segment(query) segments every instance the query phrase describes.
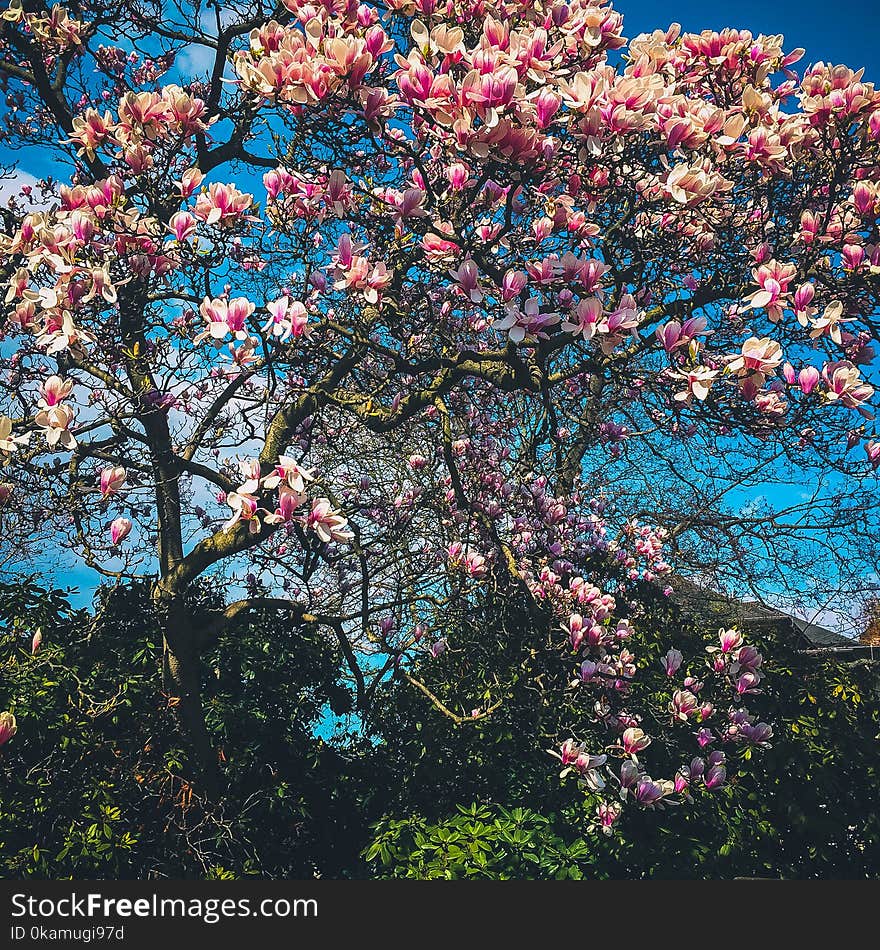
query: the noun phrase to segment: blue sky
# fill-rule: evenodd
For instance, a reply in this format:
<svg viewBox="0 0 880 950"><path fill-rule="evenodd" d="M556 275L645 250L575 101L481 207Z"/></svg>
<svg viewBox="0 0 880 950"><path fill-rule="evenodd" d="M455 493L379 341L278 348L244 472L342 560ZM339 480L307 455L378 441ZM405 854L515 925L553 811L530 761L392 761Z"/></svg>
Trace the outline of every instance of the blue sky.
<svg viewBox="0 0 880 950"><path fill-rule="evenodd" d="M784 33L786 50L804 46L806 55L796 68L821 60L854 68L865 67L865 79L880 83L880 4L874 0L846 9L823 0L780 0L770 5L764 0L729 0L724 4L700 2L696 0L674 0L661 4L644 0L619 0L615 7L624 15L625 35L630 38L641 32L667 27L671 22L679 22L686 32L727 27L746 28L755 33ZM56 582L63 586L77 587L82 592L75 599L80 605L90 602L90 592L98 580L98 575L63 551L53 565ZM23 167L39 174L51 173L51 168L35 156L25 156ZM35 564L34 570L45 569L45 565Z"/></svg>

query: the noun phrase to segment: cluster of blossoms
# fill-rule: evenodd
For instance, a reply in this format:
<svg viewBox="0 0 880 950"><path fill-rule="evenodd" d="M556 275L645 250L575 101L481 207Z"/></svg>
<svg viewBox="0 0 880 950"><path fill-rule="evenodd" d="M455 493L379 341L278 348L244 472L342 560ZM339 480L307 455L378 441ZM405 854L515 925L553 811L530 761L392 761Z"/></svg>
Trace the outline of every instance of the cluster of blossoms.
<svg viewBox="0 0 880 950"><path fill-rule="evenodd" d="M39 410L34 419L34 423L44 431L48 447L53 448L59 445L66 449L76 448L76 440L69 428L75 420L75 410L64 401L72 394L74 384L72 380L64 380L56 375L52 375L41 385L40 392L41 397L38 403Z"/></svg>
<svg viewBox="0 0 880 950"><path fill-rule="evenodd" d="M602 754L588 754L586 744L566 739L558 751L550 750L563 764L562 777L573 773L584 788L593 794L616 788L621 803L630 800L646 808L692 800L692 790L699 785L709 791L722 787L727 779L727 757L723 749L704 750L713 745L746 745L768 749L773 729L737 704L760 689L763 659L755 648L744 643L742 634L736 630L719 630L719 646L708 646L709 661L699 675L684 675L672 690L668 708L671 724L694 727L693 737L701 754L679 767L672 778L654 779L646 771L642 754L651 744L651 737L643 730L644 720L611 697L624 701L636 672L635 658L626 650L615 656L608 652L608 645L619 632L606 622L604 629L589 642L582 637L572 638L575 649L591 657L582 661L574 686L590 686L597 695L594 706L595 717L618 737ZM613 799L601 798L596 808L597 825L607 834L620 812L620 804ZM670 649L660 661L669 679L678 677L684 660L681 650ZM733 702L723 717L707 694ZM580 632L583 620L575 614L563 628L572 636L572 628ZM620 760L620 765L609 765L610 756Z"/></svg>
<svg viewBox="0 0 880 950"><path fill-rule="evenodd" d="M719 631L719 647L708 647L708 661L698 674L684 675L669 688L668 720L657 724L662 728L689 726L697 753L670 778L654 779L645 769L646 751L652 743L645 716L630 707L640 667L633 649L635 628L620 612L631 582L657 581L672 570L664 558L664 531L628 520L614 538L609 536L606 505L601 500L551 496L548 481L543 475L517 486L504 474L509 466L509 449L488 424L477 439L461 437L450 444L460 489L468 498L464 509L449 476L440 479L450 511L449 525L472 540L452 542L447 551L449 568L480 584L498 565L497 543L479 531L480 516L489 518L495 530L504 534L518 574L537 601L546 605L559 620L567 641L567 653L578 658L572 688L586 691L585 718L610 737L604 748L592 751L586 743L567 738L553 754L562 761L562 776L574 775L584 790L597 797L597 824L608 834L626 802L645 807L690 800L697 786L710 791L725 785L727 777L726 753L709 745L768 746L773 730L750 714L741 704L758 691L763 676L761 655L735 630ZM661 661L668 679L677 679L684 661L682 652L671 648ZM443 636L424 647L439 658L450 645ZM410 458L410 467L418 473L427 469L426 457L417 455ZM598 585L616 574L614 595ZM577 571L577 563L592 562L595 575ZM732 702L725 717L716 708L722 701ZM497 423L500 436L508 422L501 417ZM416 644L425 636L420 628Z"/></svg>
<svg viewBox="0 0 880 950"><path fill-rule="evenodd" d="M101 502L106 505L115 496L120 495L125 487L128 473L123 466L106 466L99 473L99 490ZM110 523L109 530L111 544L115 549L131 532L134 523L129 518L120 516L116 518Z"/></svg>
<svg viewBox="0 0 880 950"><path fill-rule="evenodd" d="M119 99L116 120L108 110L102 114L93 108L74 118L70 140L78 146L80 155L94 159L98 151L104 149L114 150L133 173L140 173L152 167L156 159L154 153L157 147L172 137L185 139L207 130L204 102L176 85L167 85L157 92L128 92Z"/></svg>
<svg viewBox="0 0 880 950"><path fill-rule="evenodd" d="M518 346L563 338L595 345L604 356L651 339L672 359L666 375L682 383L674 398L686 407L709 399L719 380L726 380L771 423L790 411L789 392L867 414L873 387L859 372L869 350L861 336L845 329L859 314L807 276L814 244L828 249L828 274L843 282L879 266L880 251L871 236L880 208L876 176L864 170L828 208L804 208L796 246L775 250L762 223L769 212L758 206L745 218L737 202L736 176L756 169L764 178L781 177L843 123L861 123L868 143L880 142L880 94L856 72L817 64L798 85L791 68L801 53L784 54L778 38L731 30L682 35L676 27L632 40L628 65L620 72L605 62L605 53L623 46L621 17L606 4L587 0L530 11L522 8L506 23L487 8L478 34L446 21L475 15L469 2L444 13L430 3L412 23L406 56L382 24L381 11L365 6L288 2L292 23L270 22L251 31L248 48L234 54L240 84L267 108L279 105L296 112L324 107L355 116L384 136L384 170L408 176L393 184L371 185L336 167L316 172L279 167L265 174L266 220L283 230L302 219L312 230L330 219L388 219L398 240L416 242L428 272L450 276L440 319L456 321L460 312L472 330L493 329ZM16 234L2 241L3 252L28 259L8 282L16 322L49 354L95 342L76 314L92 301L115 305L118 288L131 277L167 276L181 265L180 250L161 242L164 233L178 246L205 227L234 230L253 217L253 197L224 182L203 183L196 166L182 172L176 197L195 202L158 223L125 199L125 181L150 169L157 150L192 141L208 129L207 105L191 90L171 85L120 96L115 115L87 107L73 118L71 137L85 159L114 160L117 172L91 186L61 187L58 209L27 216ZM830 340L842 349L842 358L781 374L783 347L772 337L750 336L736 353L708 346L714 331L701 316L655 326L650 289L621 288L608 261L591 249L602 234L591 218L627 179L637 183L632 232L647 238L675 230L684 252L707 257L726 227L743 231L757 289L743 297L739 314L764 313L772 326L783 326L790 311L809 341ZM380 303L396 277L378 237L357 227L340 234L336 247L310 274L311 291ZM200 307L207 328L194 339L234 337L231 359L242 368L256 361L257 338L244 327L255 306L244 297L206 298ZM308 303L286 297L266 304L270 317L263 330L281 344L306 332ZM56 7L46 24L13 3L5 18L26 24L43 41L77 44L83 28ZM541 167L539 187L488 180L474 191L480 165L491 154ZM624 143L655 138L662 144L660 162L623 168L613 157ZM502 221L518 214L532 250L513 263ZM465 231L446 217L460 191L472 196L475 214ZM702 279L685 274L682 283L696 295ZM414 144L427 149L425 164L413 164ZM801 110L788 114L781 104L797 95ZM714 91L721 82L728 93L723 107ZM389 120L410 120L411 136ZM780 69L787 79L774 87L769 78ZM129 268L114 274L113 261L125 260Z"/></svg>
<svg viewBox="0 0 880 950"><path fill-rule="evenodd" d="M308 511L302 514L296 514L307 501L307 483L314 480L314 472L302 467L292 458L282 456L270 475L262 476L259 460L253 459L241 461L240 467L245 480L240 487L223 498L234 514L223 526L227 531L241 521L247 523L250 534L261 532L263 524L273 526L299 524L315 533L322 542L346 542L354 537L347 520L325 497L313 500ZM277 490L277 508L273 512L260 506L261 492Z"/></svg>

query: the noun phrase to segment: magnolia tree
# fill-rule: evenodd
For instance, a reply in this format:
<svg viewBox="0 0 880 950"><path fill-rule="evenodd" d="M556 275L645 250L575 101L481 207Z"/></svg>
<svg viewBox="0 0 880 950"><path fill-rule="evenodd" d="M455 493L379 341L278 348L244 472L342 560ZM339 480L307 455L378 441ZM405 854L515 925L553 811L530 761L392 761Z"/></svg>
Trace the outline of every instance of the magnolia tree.
<svg viewBox="0 0 880 950"><path fill-rule="evenodd" d="M798 74L780 36L667 30L624 40L622 16L607 3L486 0L184 4L131 0L58 4L13 0L0 19L0 69L7 97L1 144L34 171L3 213L2 516L11 561L62 544L110 579L154 575L154 600L164 619L164 685L190 749L192 780L209 796L221 788L200 699L201 654L227 621L244 611L279 608L338 637L363 712L387 676L399 676L463 728L498 708L492 693L449 705L412 674L413 652L456 650L443 625L473 597L527 591L588 702L553 751L597 799L597 823L609 828L625 801L651 806L725 783L725 744L763 745L772 733L744 705L761 684L761 656L734 630L722 630L707 655L687 660L672 646L658 672L668 679L668 709L633 707L635 584L669 575L672 550L692 572L769 556L794 565L816 543L826 564L862 563L872 538L867 477L880 461L871 412L870 364L880 286L880 93L849 68L817 64ZM195 624L188 606L194 583L205 574L226 578L235 596L209 623ZM650 776L651 735L686 729L695 748L673 775ZM814 486L771 512L748 491L783 474Z"/></svg>

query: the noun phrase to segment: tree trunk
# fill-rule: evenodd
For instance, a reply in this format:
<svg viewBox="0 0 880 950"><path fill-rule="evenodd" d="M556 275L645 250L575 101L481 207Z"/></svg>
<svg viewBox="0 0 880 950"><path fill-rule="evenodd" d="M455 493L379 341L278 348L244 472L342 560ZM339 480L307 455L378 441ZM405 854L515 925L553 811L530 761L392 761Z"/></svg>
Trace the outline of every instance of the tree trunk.
<svg viewBox="0 0 880 950"><path fill-rule="evenodd" d="M162 604L164 617L163 652L163 683L165 691L175 700L175 711L188 758L187 777L197 795L213 801L220 797L222 786L217 754L206 726L204 710L201 699L201 657L194 624L180 594Z"/></svg>

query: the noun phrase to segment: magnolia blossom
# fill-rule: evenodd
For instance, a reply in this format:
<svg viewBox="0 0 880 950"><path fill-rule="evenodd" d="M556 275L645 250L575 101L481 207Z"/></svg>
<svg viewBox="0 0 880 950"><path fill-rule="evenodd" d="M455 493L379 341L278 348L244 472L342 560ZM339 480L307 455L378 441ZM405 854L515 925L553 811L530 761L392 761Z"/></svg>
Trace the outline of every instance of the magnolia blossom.
<svg viewBox="0 0 880 950"><path fill-rule="evenodd" d="M651 742L650 737L646 735L642 729L637 727L630 727L623 732L622 739L623 750L629 755L635 756L638 752L643 751Z"/></svg>
<svg viewBox="0 0 880 950"><path fill-rule="evenodd" d="M820 373L815 367L809 366L801 369L798 375L798 383L800 388L804 395L808 395L813 392L820 379Z"/></svg>
<svg viewBox="0 0 880 950"><path fill-rule="evenodd" d="M622 805L618 802L603 802L598 803L596 810L596 814L603 834L608 835L612 834L612 826L622 812Z"/></svg>
<svg viewBox="0 0 880 950"><path fill-rule="evenodd" d="M100 490L102 498L106 499L120 491L126 482L127 474L125 467L105 467L100 474Z"/></svg>
<svg viewBox="0 0 880 950"><path fill-rule="evenodd" d="M706 200L719 191L728 190L732 184L716 172L710 171L708 165L693 165L681 164L674 167L667 176L666 187L673 200L684 205L695 205Z"/></svg>
<svg viewBox="0 0 880 950"><path fill-rule="evenodd" d="M822 370L822 378L826 385L825 399L830 402L838 401L841 405L851 408L859 409L862 413L870 416L868 410L863 408L863 404L873 396L874 387L862 379L859 369L851 362L845 360L827 364Z"/></svg>
<svg viewBox="0 0 880 950"><path fill-rule="evenodd" d="M811 330L809 335L811 339L817 339L826 336L839 345L842 343L841 326L852 320L843 317L844 307L842 301L834 301L826 307L821 317L815 317L810 320Z"/></svg>
<svg viewBox="0 0 880 950"><path fill-rule="evenodd" d="M124 517L120 517L113 520L110 526L110 531L111 543L116 546L129 535L132 529L132 521Z"/></svg>
<svg viewBox="0 0 880 950"><path fill-rule="evenodd" d="M493 329L506 331L510 342L516 344L521 343L528 337L547 338L546 329L558 323L560 319L558 313L551 313L541 312L541 304L537 298L532 297L528 299L522 308L513 303L509 304L506 309L506 316L495 320L493 324Z"/></svg>
<svg viewBox="0 0 880 950"><path fill-rule="evenodd" d="M31 654L34 655L38 654L41 648L43 640L43 635L41 630L39 627L33 635L31 645Z"/></svg>
<svg viewBox="0 0 880 950"><path fill-rule="evenodd" d="M592 339L603 316L602 302L597 297L592 297L577 302L572 320L562 322L562 329L573 334L582 336L587 340Z"/></svg>
<svg viewBox="0 0 880 950"><path fill-rule="evenodd" d="M721 628L718 633L720 649L723 654L729 654L736 650L741 646L743 639L742 633L735 629L725 629ZM709 650L717 650L718 648L713 647Z"/></svg>
<svg viewBox="0 0 880 950"><path fill-rule="evenodd" d="M675 790L674 782L670 780L653 780L647 775L638 781L633 791L633 797L639 804L650 808L669 795L674 794Z"/></svg>
<svg viewBox="0 0 880 950"><path fill-rule="evenodd" d="M212 183L198 197L193 212L194 216L209 225L217 224L226 227L232 227L252 205L254 196L240 192L234 185L218 183Z"/></svg>
<svg viewBox="0 0 880 950"><path fill-rule="evenodd" d="M564 777L573 771L577 773L580 782L593 791L600 791L605 785L605 781L598 770L607 763L607 755L591 755L585 751L585 745L570 739L563 742L560 747L560 751L548 750L554 757L559 758L563 765L560 777Z"/></svg>
<svg viewBox="0 0 880 950"><path fill-rule="evenodd" d="M206 330L195 338L196 343L208 337L216 341L223 341L230 332L239 340L245 340L248 336L246 322L255 309L255 305L244 297L231 298L217 298L211 299L205 297L199 309L208 326Z"/></svg>
<svg viewBox="0 0 880 950"><path fill-rule="evenodd" d="M56 375L52 375L45 380L40 388L41 398L38 404L40 407L47 410L58 405L71 394L74 384L72 380L64 380L60 377Z"/></svg>
<svg viewBox="0 0 880 950"><path fill-rule="evenodd" d="M43 429L49 447L54 448L59 445L65 449L71 450L76 447L77 443L75 438L69 429L75 418L75 410L66 404L57 404L48 409L42 410L36 414L34 421L37 426Z"/></svg>
<svg viewBox="0 0 880 950"><path fill-rule="evenodd" d="M201 171L197 168L190 168L183 173L180 181L174 183L179 186L180 196L186 198L190 197L200 186L204 177Z"/></svg>
<svg viewBox="0 0 880 950"><path fill-rule="evenodd" d="M15 453L20 445L25 445L29 442L30 436L30 432L17 436L12 435L13 424L11 420L4 415L0 415L0 451L8 453Z"/></svg>
<svg viewBox="0 0 880 950"><path fill-rule="evenodd" d="M17 724L15 716L10 712L4 711L0 713L0 746L2 746L10 740L17 732Z"/></svg>
<svg viewBox="0 0 880 950"><path fill-rule="evenodd" d="M322 542L339 541L348 541L354 538L354 532L347 527L348 521L339 511L333 508L331 502L324 497L313 502L312 507L304 522L306 528L313 530Z"/></svg>
<svg viewBox="0 0 880 950"><path fill-rule="evenodd" d="M727 370L742 377L752 373L762 378L767 375L773 373L783 360L782 355L782 349L779 343L768 338L750 337L743 345L740 355L731 359L727 365Z"/></svg>
<svg viewBox="0 0 880 950"><path fill-rule="evenodd" d="M223 525L224 530L229 531L240 521L247 521L249 534L257 534L261 528L260 514L264 511L259 507L258 499L252 494L240 490L237 492L232 492L227 495L226 502L233 511L232 517Z"/></svg>
<svg viewBox="0 0 880 950"><path fill-rule="evenodd" d="M267 302L266 307L269 314L269 319L262 328L264 333L269 333L284 343L291 338L310 335L308 323L308 315L305 305L299 301L291 301L287 295L271 302Z"/></svg>
<svg viewBox="0 0 880 950"><path fill-rule="evenodd" d="M667 676L674 676L682 664L683 658L683 654L678 649L670 648L661 661Z"/></svg>
<svg viewBox="0 0 880 950"><path fill-rule="evenodd" d="M181 243L185 241L195 233L198 222L196 218L188 212L177 212L171 218L167 226L169 232L174 235L175 240Z"/></svg>
<svg viewBox="0 0 880 950"><path fill-rule="evenodd" d="M306 482L314 480L314 471L304 468L292 458L285 456L281 456L277 465L272 473L263 479L264 487L271 490L283 483L291 490L300 495L304 495L306 491ZM257 468L257 478L260 470Z"/></svg>
<svg viewBox="0 0 880 950"><path fill-rule="evenodd" d="M673 695L670 705L670 709L674 719L685 721L698 711L698 702L696 696L689 690L677 690Z"/></svg>
<svg viewBox="0 0 880 950"><path fill-rule="evenodd" d="M713 790L721 787L725 784L727 776L726 767L722 764L717 764L710 767L706 772L704 778L705 787L709 790Z"/></svg>
<svg viewBox="0 0 880 950"><path fill-rule="evenodd" d="M265 521L270 524L291 523L296 512L306 500L304 495L291 489L283 484L279 490L278 507L274 513L265 515Z"/></svg>
<svg viewBox="0 0 880 950"><path fill-rule="evenodd" d="M703 367L697 367L681 372L674 372L670 374L673 378L685 380L688 388L675 394L675 400L689 405L694 397L699 401L705 401L712 385L719 375L718 371Z"/></svg>

